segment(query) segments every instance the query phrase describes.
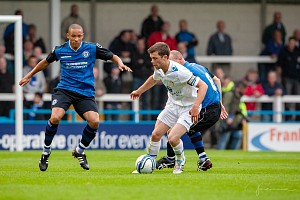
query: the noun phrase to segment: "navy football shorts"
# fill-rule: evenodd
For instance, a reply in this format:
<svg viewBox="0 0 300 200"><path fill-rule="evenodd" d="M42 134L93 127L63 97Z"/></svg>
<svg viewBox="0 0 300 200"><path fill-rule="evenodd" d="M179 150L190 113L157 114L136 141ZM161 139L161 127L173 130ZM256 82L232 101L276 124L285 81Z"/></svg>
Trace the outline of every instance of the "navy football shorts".
<svg viewBox="0 0 300 200"><path fill-rule="evenodd" d="M73 104L75 111L79 114L81 118L85 120L86 119L82 116L85 112L90 111L98 112L97 107L97 105L94 97L87 97L85 96L72 91L62 89L58 89L56 88L53 95L52 96L52 101L51 108L57 107L62 108L66 111L68 110L71 104Z"/></svg>

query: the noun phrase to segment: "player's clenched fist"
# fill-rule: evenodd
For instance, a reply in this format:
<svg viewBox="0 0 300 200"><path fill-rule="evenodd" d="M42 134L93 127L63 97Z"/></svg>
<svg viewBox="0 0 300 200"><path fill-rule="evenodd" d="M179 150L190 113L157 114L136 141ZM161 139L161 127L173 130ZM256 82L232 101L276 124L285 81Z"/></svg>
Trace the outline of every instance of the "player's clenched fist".
<svg viewBox="0 0 300 200"><path fill-rule="evenodd" d="M19 85L23 87L25 85L30 81L30 78L23 77L25 78L21 79L21 82L20 80Z"/></svg>
<svg viewBox="0 0 300 200"><path fill-rule="evenodd" d="M134 90L130 95L130 96L132 100L139 99L140 95L141 97L141 93L140 93L136 90Z"/></svg>

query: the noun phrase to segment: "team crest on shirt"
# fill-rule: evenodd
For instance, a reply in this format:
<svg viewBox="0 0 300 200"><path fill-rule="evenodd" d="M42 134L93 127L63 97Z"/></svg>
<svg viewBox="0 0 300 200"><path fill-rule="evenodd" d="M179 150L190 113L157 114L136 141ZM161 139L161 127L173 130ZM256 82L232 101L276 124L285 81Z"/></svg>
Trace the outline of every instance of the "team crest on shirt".
<svg viewBox="0 0 300 200"><path fill-rule="evenodd" d="M83 57L85 58L89 57L90 53L88 51L84 51L82 54Z"/></svg>
<svg viewBox="0 0 300 200"><path fill-rule="evenodd" d="M178 68L175 66L172 67L172 72L178 71Z"/></svg>
<svg viewBox="0 0 300 200"><path fill-rule="evenodd" d="M55 99L52 101L52 105L55 105L58 101L59 100Z"/></svg>

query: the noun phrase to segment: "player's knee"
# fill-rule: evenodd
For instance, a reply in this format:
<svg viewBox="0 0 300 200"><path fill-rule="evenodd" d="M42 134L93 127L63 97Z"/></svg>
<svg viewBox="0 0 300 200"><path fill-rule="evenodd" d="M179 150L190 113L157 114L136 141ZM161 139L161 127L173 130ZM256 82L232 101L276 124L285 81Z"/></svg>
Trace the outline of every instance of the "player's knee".
<svg viewBox="0 0 300 200"><path fill-rule="evenodd" d="M60 121L62 117L60 115L53 113L52 114L50 120L51 123L55 124L59 124Z"/></svg>
<svg viewBox="0 0 300 200"><path fill-rule="evenodd" d="M153 131L152 133L151 140L154 141L159 141L161 139L161 135L156 131Z"/></svg>
<svg viewBox="0 0 300 200"><path fill-rule="evenodd" d="M178 145L180 142L180 138L175 135L169 135L168 138L168 140L171 145L172 147L173 145L173 147Z"/></svg>
<svg viewBox="0 0 300 200"><path fill-rule="evenodd" d="M88 124L91 126L89 127L96 128L94 129L98 128L99 124L99 117L97 116L98 117L94 117L88 120Z"/></svg>

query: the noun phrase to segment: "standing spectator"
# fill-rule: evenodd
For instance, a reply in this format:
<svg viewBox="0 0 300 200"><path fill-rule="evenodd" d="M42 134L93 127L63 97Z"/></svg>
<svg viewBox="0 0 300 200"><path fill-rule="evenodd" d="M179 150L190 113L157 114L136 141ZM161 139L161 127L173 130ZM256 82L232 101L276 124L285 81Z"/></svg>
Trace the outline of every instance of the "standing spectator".
<svg viewBox="0 0 300 200"><path fill-rule="evenodd" d="M40 93L44 93L46 86L46 80L44 75L41 71L40 73L35 74L30 80L28 84L23 87L23 91L26 93L35 93L39 92ZM27 64L23 69L23 74L24 76L30 72L37 64L38 63L38 59L34 56L30 56L28 59Z"/></svg>
<svg viewBox="0 0 300 200"><path fill-rule="evenodd" d="M245 82L247 85L246 90L244 93L244 95L248 96L252 96L256 98L257 98L261 97L264 93L263 87L262 86L260 82L259 84L259 79L258 74L256 70L250 69L247 73L245 78ZM254 102L247 102L245 103L246 105L247 111L251 111L256 110L256 103Z"/></svg>
<svg viewBox="0 0 300 200"><path fill-rule="evenodd" d="M144 20L142 24L141 32L141 36L143 36L147 40L151 34L152 33L158 31L160 31L161 26L163 25L163 21L161 17L158 15L159 9L157 5L152 5L151 10L151 14L145 19Z"/></svg>
<svg viewBox="0 0 300 200"><path fill-rule="evenodd" d="M71 24L78 24L82 26L83 28L83 30L87 30L83 19L79 16L79 9L78 5L74 4L71 6L70 15L64 18L61 24L61 39L65 41L67 41L68 40L66 35L68 31L68 29ZM87 35L85 31L85 36Z"/></svg>
<svg viewBox="0 0 300 200"><path fill-rule="evenodd" d="M241 101L241 97L243 96L246 89L246 84L242 82L238 82L240 83L235 84L235 88L231 91L224 93L222 98L224 107L226 107L226 109L228 113L228 118L225 120L221 121L221 125L222 129L219 140L218 145L218 149L219 149L223 150L228 148L231 149L240 149L242 140L242 127L243 121L245 117L243 114L243 111L240 106Z"/></svg>
<svg viewBox="0 0 300 200"><path fill-rule="evenodd" d="M28 40L32 42L34 47L40 47L42 49L42 53L46 53L46 48L43 38L38 36L37 33L37 29L35 25L34 24L30 24L29 26L28 24Z"/></svg>
<svg viewBox="0 0 300 200"><path fill-rule="evenodd" d="M131 42L131 34L129 30L122 30L119 35L115 38L114 39L109 46L109 49L117 55L123 59L127 59L131 57L131 56L134 51L135 47Z"/></svg>
<svg viewBox="0 0 300 200"><path fill-rule="evenodd" d="M6 28L4 32L4 42L6 49L6 53L13 54L14 54L14 33L15 23L10 23ZM26 40L28 33L28 29L27 31L28 25L22 21L22 34L23 42ZM20 15L22 16L22 20L24 19L23 11L20 9L19 9L15 11L15 15Z"/></svg>
<svg viewBox="0 0 300 200"><path fill-rule="evenodd" d="M283 48L278 57L277 66L277 70L281 77L287 95L300 95L300 52L296 47L296 43L295 38L291 37L288 40L287 46ZM288 109L292 111L292 104L288 104ZM300 110L300 106L298 103L296 106L296 110ZM297 120L300 120L300 116L297 116Z"/></svg>
<svg viewBox="0 0 300 200"><path fill-rule="evenodd" d="M120 71L117 67L113 67L109 76L104 79L104 83L107 91L107 93L113 93L117 94L122 92L122 81L120 77ZM114 110L118 110L122 108L122 106L121 102L106 102L104 105L105 109ZM109 114L105 115L106 120L118 120L119 116L115 114Z"/></svg>
<svg viewBox="0 0 300 200"><path fill-rule="evenodd" d="M267 55L272 57L273 58L277 58L284 45L282 41L281 33L279 30L275 30L273 34L273 38L270 40L269 41L262 52L261 55ZM258 66L260 80L263 82L266 82L268 72L271 70L275 70L275 64L271 63L265 64L267 63L262 64L261 62Z"/></svg>
<svg viewBox="0 0 300 200"><path fill-rule="evenodd" d="M145 38L140 38L137 40L136 47L136 51L133 53L132 58L132 67L131 67L133 71L132 74L133 75L132 90L135 90L141 86L153 72L153 68L151 62L151 60L146 50L145 42ZM141 106L142 110L146 110L150 109L149 104L151 94L150 91L146 91L142 97L141 98ZM143 119L147 119L147 115L143 115Z"/></svg>
<svg viewBox="0 0 300 200"><path fill-rule="evenodd" d="M300 49L300 29L295 29L293 33L293 37L294 37L296 42L296 46L298 49L299 51Z"/></svg>
<svg viewBox="0 0 300 200"><path fill-rule="evenodd" d="M5 58L4 57L0 57L0 93L12 93L14 84L13 75L8 72L7 67L7 62ZM12 102L8 101L1 101L0 112L0 116L9 116L9 111L12 107Z"/></svg>
<svg viewBox="0 0 300 200"><path fill-rule="evenodd" d="M179 22L179 27L180 31L176 34L175 38L177 42L178 43L182 43L186 46L187 50L187 57L192 58L196 57L195 56L195 48L198 44L198 40L196 36L191 32L188 31L188 24L186 20L185 19L181 19Z"/></svg>
<svg viewBox="0 0 300 200"><path fill-rule="evenodd" d="M223 20L219 20L216 25L217 29L217 32L212 35L211 36L208 43L207 51L207 55L232 55L233 53L231 37L226 33L225 32L225 23ZM228 63L220 63L218 64L213 64L212 66L214 71L216 67L220 67L224 69L225 74L230 74L230 64Z"/></svg>
<svg viewBox="0 0 300 200"><path fill-rule="evenodd" d="M277 75L275 71L269 71L267 77L267 82L265 82L262 84L264 91L265 94L269 96L281 96L284 94L283 90L283 86L275 79L277 79ZM262 110L270 111L273 110L272 103L262 103ZM272 121L272 115L263 115L263 121Z"/></svg>
<svg viewBox="0 0 300 200"><path fill-rule="evenodd" d="M159 42L163 42L169 45L170 50L176 50L176 42L175 38L174 38L169 34L170 28L171 26L169 22L164 22L162 26L160 31L154 32L151 34L147 41L148 47L150 47L156 43Z"/></svg>
<svg viewBox="0 0 300 200"><path fill-rule="evenodd" d="M264 45L268 45L267 44L272 38L275 30L279 30L281 33L282 42L284 43L286 35L286 31L284 26L282 22L282 17L281 12L277 11L275 11L273 16L273 20L272 24L269 25L264 29L262 38L262 42Z"/></svg>
<svg viewBox="0 0 300 200"><path fill-rule="evenodd" d="M181 42L177 44L177 50L182 54L184 59L189 62L192 63L197 63L194 56L188 54L187 47L185 43L186 42Z"/></svg>

